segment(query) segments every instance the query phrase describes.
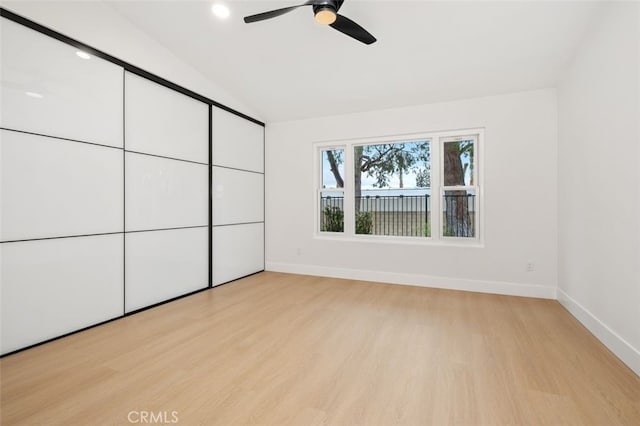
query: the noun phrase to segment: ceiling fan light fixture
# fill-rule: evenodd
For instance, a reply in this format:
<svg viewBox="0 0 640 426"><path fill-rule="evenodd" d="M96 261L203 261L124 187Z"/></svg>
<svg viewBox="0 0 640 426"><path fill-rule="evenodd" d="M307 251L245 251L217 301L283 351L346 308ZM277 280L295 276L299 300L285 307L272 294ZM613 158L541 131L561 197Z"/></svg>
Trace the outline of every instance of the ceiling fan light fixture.
<svg viewBox="0 0 640 426"><path fill-rule="evenodd" d="M244 22L248 24L275 18L293 11L299 8L311 5L315 21L320 24L329 26L333 29L342 33L364 44L369 45L376 42L376 38L361 26L345 16L338 13L345 0L308 0L304 3L243 17Z"/></svg>
<svg viewBox="0 0 640 426"><path fill-rule="evenodd" d="M329 7L323 7L318 9L315 13L315 20L320 24L324 25L328 25L332 24L336 21L337 17L335 10Z"/></svg>

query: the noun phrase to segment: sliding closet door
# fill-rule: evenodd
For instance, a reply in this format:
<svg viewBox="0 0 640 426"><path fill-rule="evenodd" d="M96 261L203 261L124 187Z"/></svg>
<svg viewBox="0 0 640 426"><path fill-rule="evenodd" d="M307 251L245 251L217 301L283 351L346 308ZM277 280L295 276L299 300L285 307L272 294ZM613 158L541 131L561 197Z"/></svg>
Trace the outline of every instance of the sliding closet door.
<svg viewBox="0 0 640 426"><path fill-rule="evenodd" d="M73 47L10 21L2 17L2 80L1 113L2 127L62 138L118 147L122 148L122 68L113 64L80 51Z"/></svg>
<svg viewBox="0 0 640 426"><path fill-rule="evenodd" d="M1 353L6 353L110 319L123 314L123 99L123 69L117 66L3 18L1 23L2 79L0 90L1 113L0 122L0 201L2 208L0 231L0 268L2 323Z"/></svg>
<svg viewBox="0 0 640 426"><path fill-rule="evenodd" d="M162 80L145 73L146 79L136 74L140 70L89 48L85 52L71 45L82 45L50 30L41 33L37 24L1 18L0 155L0 290L1 326L0 355L55 338L191 292L264 270L264 127L212 105L213 101L170 84L175 90L154 82Z"/></svg>
<svg viewBox="0 0 640 426"><path fill-rule="evenodd" d="M213 285L217 285L257 272L264 270L264 131L263 127L218 108L213 108L213 179L212 190L213 242L212 259Z"/></svg>
<svg viewBox="0 0 640 426"><path fill-rule="evenodd" d="M208 287L209 177L209 105L135 75L126 73L125 82L125 246L126 313L204 288Z"/></svg>

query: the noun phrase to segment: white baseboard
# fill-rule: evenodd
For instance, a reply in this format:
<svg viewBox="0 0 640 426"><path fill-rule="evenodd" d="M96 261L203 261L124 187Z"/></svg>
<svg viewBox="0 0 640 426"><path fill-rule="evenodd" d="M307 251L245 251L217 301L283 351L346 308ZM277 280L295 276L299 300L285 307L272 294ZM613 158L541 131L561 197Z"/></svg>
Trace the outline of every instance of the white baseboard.
<svg viewBox="0 0 640 426"><path fill-rule="evenodd" d="M612 352L633 371L640 376L640 351L635 348L579 303L572 298L559 288L557 289L558 301L599 340Z"/></svg>
<svg viewBox="0 0 640 426"><path fill-rule="evenodd" d="M402 273L341 268L312 265L293 264L276 262L266 262L266 270L269 271L328 277L350 279L425 287L508 295L549 299L556 299L556 287L548 286L491 281L463 279Z"/></svg>
<svg viewBox="0 0 640 426"><path fill-rule="evenodd" d="M597 338L623 362L640 376L640 351L631 345L585 308L560 289L552 286L548 286L492 281L463 279L367 270L274 262L266 262L266 271L329 277L425 287L479 292L495 294L552 299L556 299Z"/></svg>

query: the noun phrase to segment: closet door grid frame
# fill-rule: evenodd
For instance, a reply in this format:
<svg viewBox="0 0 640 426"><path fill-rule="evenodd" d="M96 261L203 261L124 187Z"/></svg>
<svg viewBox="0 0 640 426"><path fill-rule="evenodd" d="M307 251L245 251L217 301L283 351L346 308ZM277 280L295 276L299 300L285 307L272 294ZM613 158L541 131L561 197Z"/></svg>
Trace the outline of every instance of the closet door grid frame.
<svg viewBox="0 0 640 426"><path fill-rule="evenodd" d="M213 169L215 165L213 160L213 117L214 107L220 109L264 128L266 124L254 118L172 82L65 35L0 7L0 16L23 26L123 68L123 156L127 154L125 135L124 108L125 96L124 78L127 72L138 76L208 105L208 163L198 163L208 166L208 224L203 226L208 227L208 287L201 289L148 306L127 313L123 299L123 314L108 320L21 348L1 355L3 357L18 352L92 328L180 298L188 296L214 287L212 266L213 244L212 238L213 232ZM126 194L123 190L123 234L126 239L126 233L137 232L144 232L139 230L133 231L126 231L125 214L125 202ZM127 184L125 175L126 163L123 158L123 185ZM69 238L78 235L46 238L36 238L33 240L46 239ZM262 136L263 159L262 163L264 174L264 132ZM123 257L123 281L125 288L124 275L124 267L125 261ZM0 244L18 241L1 241ZM264 181L261 191L264 195ZM118 232L106 234L121 234ZM152 155L156 157L163 157L159 155ZM264 254L264 241L262 249ZM10 131L14 129L2 129ZM179 228L166 228L170 229L181 229Z"/></svg>

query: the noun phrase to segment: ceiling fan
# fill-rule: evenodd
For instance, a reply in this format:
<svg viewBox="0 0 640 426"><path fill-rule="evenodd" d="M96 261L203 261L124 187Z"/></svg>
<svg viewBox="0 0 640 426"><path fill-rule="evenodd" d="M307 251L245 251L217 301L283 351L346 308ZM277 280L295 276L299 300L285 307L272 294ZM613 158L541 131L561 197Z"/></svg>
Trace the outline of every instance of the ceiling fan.
<svg viewBox="0 0 640 426"><path fill-rule="evenodd" d="M244 18L244 23L252 23L280 16L303 6L312 6L316 22L327 25L359 41L368 45L376 42L376 38L358 24L346 17L337 13L345 0L307 0L304 4L283 8L248 16Z"/></svg>

